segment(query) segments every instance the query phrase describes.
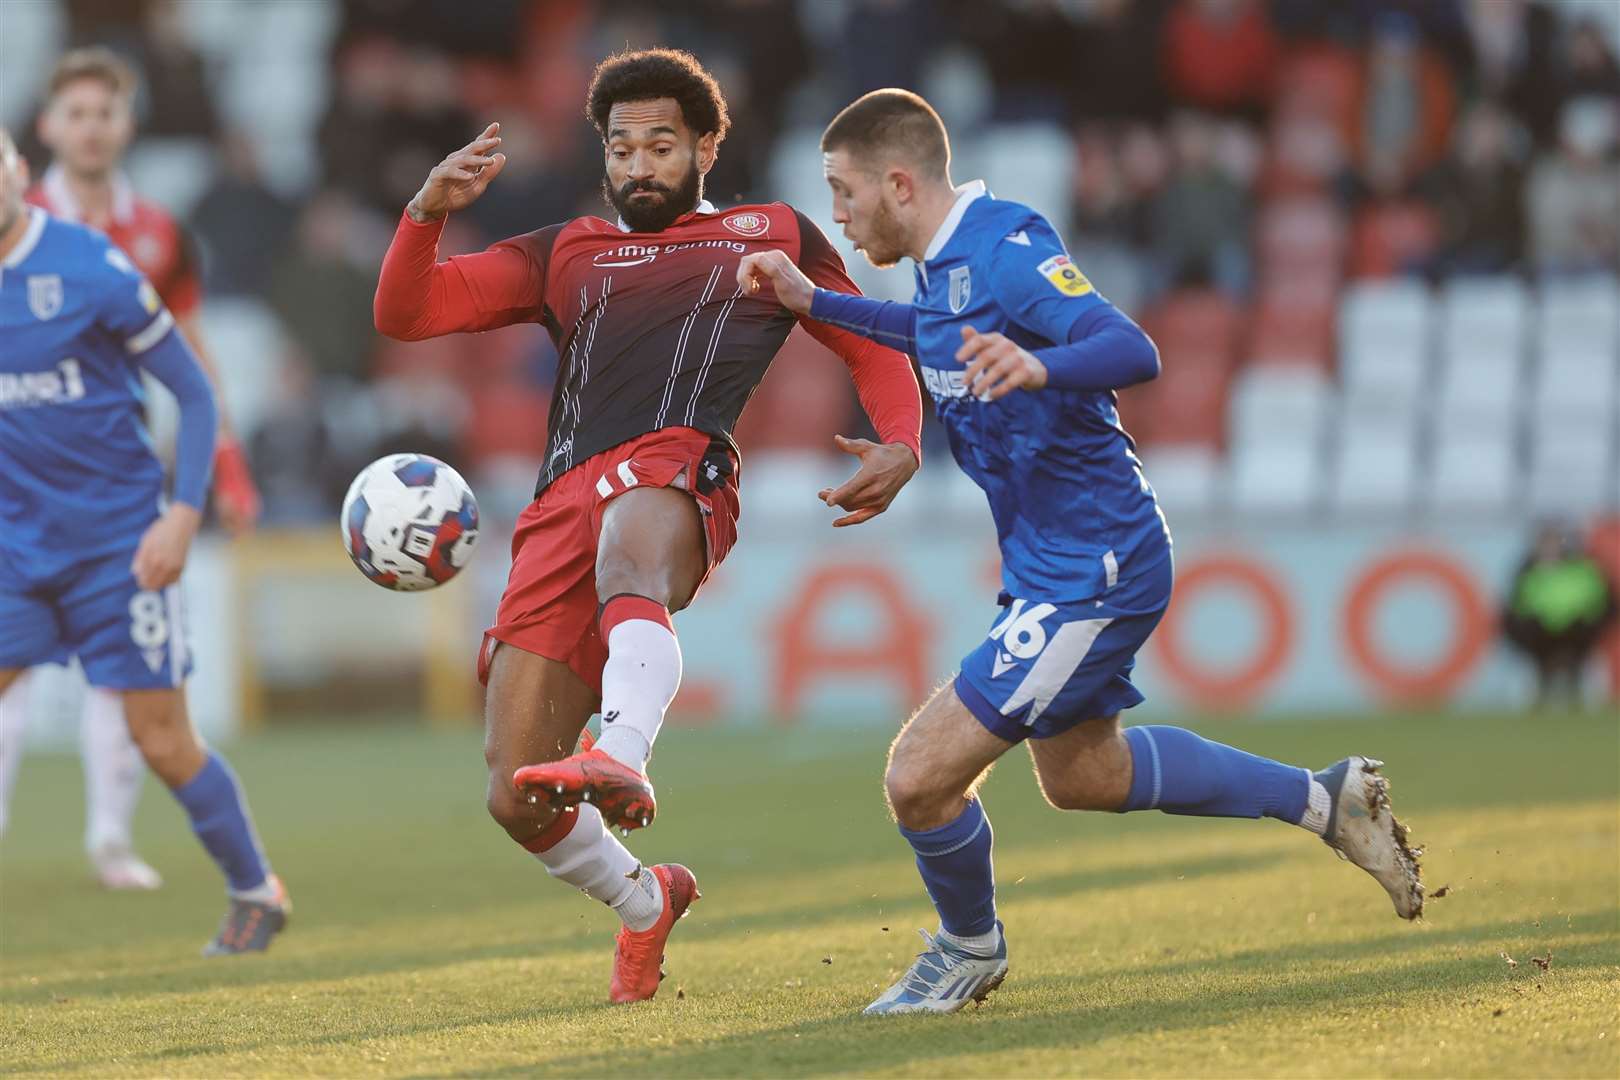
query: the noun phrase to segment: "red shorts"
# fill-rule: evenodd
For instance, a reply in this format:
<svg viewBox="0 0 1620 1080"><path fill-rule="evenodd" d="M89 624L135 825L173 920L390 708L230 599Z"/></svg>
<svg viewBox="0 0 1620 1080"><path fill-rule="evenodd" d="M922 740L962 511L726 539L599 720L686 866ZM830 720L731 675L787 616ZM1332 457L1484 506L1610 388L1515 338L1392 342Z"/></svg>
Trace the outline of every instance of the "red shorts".
<svg viewBox="0 0 1620 1080"><path fill-rule="evenodd" d="M479 657L478 678L486 684L497 641L567 664L598 693L607 652L597 626L598 603L595 570L603 513L609 501L633 487L675 487L691 493L700 510L706 535L707 559L704 581L734 545L739 506L736 457L725 442L693 428L675 427L656 430L596 455L560 475L519 517L513 539L513 563L494 625L486 631Z"/></svg>

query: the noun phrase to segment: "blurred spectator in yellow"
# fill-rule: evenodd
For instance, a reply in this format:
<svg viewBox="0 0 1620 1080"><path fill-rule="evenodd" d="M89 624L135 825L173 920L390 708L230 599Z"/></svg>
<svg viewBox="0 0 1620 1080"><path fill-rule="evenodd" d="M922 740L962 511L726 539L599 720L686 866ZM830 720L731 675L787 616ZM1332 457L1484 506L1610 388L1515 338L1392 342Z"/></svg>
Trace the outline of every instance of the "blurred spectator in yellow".
<svg viewBox="0 0 1620 1080"><path fill-rule="evenodd" d="M1616 592L1597 561L1584 549L1579 533L1563 523L1544 524L1510 585L1502 619L1504 637L1535 664L1537 675L1536 707L1550 706L1560 693L1571 706L1581 705L1580 679L1583 667L1617 613Z"/></svg>

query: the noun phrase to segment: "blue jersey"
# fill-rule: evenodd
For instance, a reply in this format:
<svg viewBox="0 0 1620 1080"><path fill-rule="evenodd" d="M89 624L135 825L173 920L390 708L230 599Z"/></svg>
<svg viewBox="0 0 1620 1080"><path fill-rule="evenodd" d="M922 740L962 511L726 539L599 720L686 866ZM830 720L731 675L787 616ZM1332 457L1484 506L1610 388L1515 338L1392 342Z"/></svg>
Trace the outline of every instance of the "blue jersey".
<svg viewBox="0 0 1620 1080"><path fill-rule="evenodd" d="M1095 597L1124 577L1151 569L1169 556L1170 534L1117 411L1115 392L1044 389L1012 393L991 402L969 396L956 352L962 345L962 326L1001 333L1029 351L1067 343L1076 322L1110 306L1070 261L1060 238L1042 215L1024 205L992 198L978 181L966 187L916 269L915 334L918 362L958 464L986 493L999 535L1004 589L1011 595L1059 601Z"/></svg>
<svg viewBox="0 0 1620 1080"><path fill-rule="evenodd" d="M38 577L122 550L131 551L160 511L165 472L153 451L144 424L144 399L138 369L143 356L172 336L174 322L151 285L103 234L32 209L27 232L0 266L0 523L0 557Z"/></svg>

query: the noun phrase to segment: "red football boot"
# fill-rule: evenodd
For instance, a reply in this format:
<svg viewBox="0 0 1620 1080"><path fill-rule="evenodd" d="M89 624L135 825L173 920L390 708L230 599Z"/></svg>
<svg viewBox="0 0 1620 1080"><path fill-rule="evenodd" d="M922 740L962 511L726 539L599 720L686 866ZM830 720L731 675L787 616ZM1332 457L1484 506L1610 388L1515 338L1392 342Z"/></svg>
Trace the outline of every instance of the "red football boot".
<svg viewBox="0 0 1620 1080"><path fill-rule="evenodd" d="M645 775L594 747L559 760L521 767L514 772L513 783L519 792L556 810L566 810L587 802L597 806L606 824L626 831L651 825L656 813L656 803L652 786Z"/></svg>
<svg viewBox="0 0 1620 1080"><path fill-rule="evenodd" d="M650 868L663 888L664 907L656 923L649 929L637 932L624 927L618 932L609 997L616 1004L652 999L664 975L662 968L665 944L674 925L701 896L692 873L682 864L661 864Z"/></svg>

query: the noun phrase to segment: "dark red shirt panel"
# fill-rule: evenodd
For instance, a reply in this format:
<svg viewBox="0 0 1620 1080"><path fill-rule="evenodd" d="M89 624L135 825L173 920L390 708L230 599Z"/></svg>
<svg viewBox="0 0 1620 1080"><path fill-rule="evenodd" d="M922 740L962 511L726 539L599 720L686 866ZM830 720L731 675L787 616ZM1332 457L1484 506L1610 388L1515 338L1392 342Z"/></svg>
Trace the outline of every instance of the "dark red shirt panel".
<svg viewBox="0 0 1620 1080"><path fill-rule="evenodd" d="M435 263L439 224L420 225L403 217L384 266L375 305L378 329L395 337L424 337L531 321L547 326L561 357L549 418L548 445L539 490L585 458L649 431L671 426L693 427L729 441L737 418L797 320L770 295L744 295L735 278L739 261L750 250L785 250L821 286L857 292L825 236L792 208L779 203L688 215L660 233L629 233L600 218L584 217L498 243L485 252ZM806 321L806 327L849 364L862 400L882 438L918 449L921 403L908 358L857 337Z"/></svg>

